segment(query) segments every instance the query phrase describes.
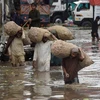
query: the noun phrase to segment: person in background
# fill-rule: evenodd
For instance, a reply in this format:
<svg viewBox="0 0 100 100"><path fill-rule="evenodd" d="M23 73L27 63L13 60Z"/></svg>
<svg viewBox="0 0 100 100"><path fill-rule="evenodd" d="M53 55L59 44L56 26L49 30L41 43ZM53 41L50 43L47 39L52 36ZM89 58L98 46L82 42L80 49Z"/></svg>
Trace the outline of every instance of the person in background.
<svg viewBox="0 0 100 100"><path fill-rule="evenodd" d="M72 8L70 3L68 6L68 16L69 18L71 16L71 12Z"/></svg>
<svg viewBox="0 0 100 100"><path fill-rule="evenodd" d="M29 27L29 28L34 27L40 27L40 12L36 9L37 5L36 3L32 3L31 6L32 9L29 13L29 19L28 19L30 24Z"/></svg>
<svg viewBox="0 0 100 100"><path fill-rule="evenodd" d="M10 21L13 21L14 20L15 10L13 9L11 9L10 16Z"/></svg>
<svg viewBox="0 0 100 100"><path fill-rule="evenodd" d="M98 28L99 25L98 22L100 19L100 17L98 15L94 21L93 20L92 27L92 33L91 31L92 40L93 44L95 41L95 37L97 39L97 43L99 41Z"/></svg>
<svg viewBox="0 0 100 100"><path fill-rule="evenodd" d="M17 25L22 26L24 23L24 21L21 17L20 12L20 8L17 8L15 14L13 16L12 21L14 21Z"/></svg>
<svg viewBox="0 0 100 100"><path fill-rule="evenodd" d="M23 34L21 29L20 31L16 32L18 33L13 36L10 36L8 39L8 45L12 38L13 40L10 44L9 48L8 49L9 56L12 64L12 66L16 67L17 66L24 66L25 62L24 64L25 60L25 54L24 50L23 43L22 39L24 38L22 34Z"/></svg>
<svg viewBox="0 0 100 100"><path fill-rule="evenodd" d="M36 44L35 47L33 59L33 68L37 68L37 70L41 72L44 71L49 71L50 70L50 66L51 54L51 47L52 41L48 41L50 40L46 37L43 37L42 41L41 42Z"/></svg>
<svg viewBox="0 0 100 100"><path fill-rule="evenodd" d="M69 57L67 57L62 59L62 67L64 75L64 80L65 84L71 84L75 82L79 82L78 77L78 73L77 73L81 68L79 64L80 61L83 61L84 57L82 52L80 48L72 48L70 52L70 53Z"/></svg>

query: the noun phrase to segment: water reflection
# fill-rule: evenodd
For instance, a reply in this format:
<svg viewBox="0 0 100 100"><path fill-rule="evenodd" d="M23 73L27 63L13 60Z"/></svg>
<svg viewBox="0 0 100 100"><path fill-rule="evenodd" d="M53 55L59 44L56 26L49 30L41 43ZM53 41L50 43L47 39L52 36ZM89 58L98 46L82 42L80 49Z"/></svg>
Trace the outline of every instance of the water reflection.
<svg viewBox="0 0 100 100"><path fill-rule="evenodd" d="M47 85L51 80L50 76L50 72L38 72L36 75L36 79L38 83L38 85L37 83L34 87L34 92L38 94L39 95L43 95L47 96L52 94L52 92L51 87Z"/></svg>
<svg viewBox="0 0 100 100"><path fill-rule="evenodd" d="M94 46L94 43L91 47L92 54L93 53L99 53L100 51L99 52L100 48L100 47L99 43L95 44Z"/></svg>
<svg viewBox="0 0 100 100"><path fill-rule="evenodd" d="M28 85L25 85L24 90L23 96L24 94L24 100L48 100L48 95L49 97L52 93L51 87L47 85L51 80L50 76L50 72L35 72L34 76L35 84L36 85L30 85L32 84Z"/></svg>
<svg viewBox="0 0 100 100"><path fill-rule="evenodd" d="M85 96L80 94L78 90L74 90L71 88L67 88L66 90L65 88L64 100L82 100L86 97Z"/></svg>

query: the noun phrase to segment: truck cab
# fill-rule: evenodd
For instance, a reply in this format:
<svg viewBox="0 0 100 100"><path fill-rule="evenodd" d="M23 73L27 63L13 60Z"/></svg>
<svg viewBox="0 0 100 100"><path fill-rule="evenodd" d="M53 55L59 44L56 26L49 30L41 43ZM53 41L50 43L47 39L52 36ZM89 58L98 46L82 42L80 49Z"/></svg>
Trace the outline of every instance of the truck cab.
<svg viewBox="0 0 100 100"><path fill-rule="evenodd" d="M81 1L73 2L74 6L74 9L72 11L73 20L74 24L79 25L77 26L90 27L92 26L93 16L93 6L91 5L90 4L88 0L79 0Z"/></svg>

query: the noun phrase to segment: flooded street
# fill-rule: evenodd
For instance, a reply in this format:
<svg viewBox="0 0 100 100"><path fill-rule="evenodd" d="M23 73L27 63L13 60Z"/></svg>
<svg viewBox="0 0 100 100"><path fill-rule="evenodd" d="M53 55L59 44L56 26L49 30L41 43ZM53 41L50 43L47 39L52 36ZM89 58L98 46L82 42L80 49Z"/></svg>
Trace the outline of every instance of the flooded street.
<svg viewBox="0 0 100 100"><path fill-rule="evenodd" d="M41 72L39 73L34 71L34 69L32 69L32 65L31 62L26 62L26 66L22 67L10 67L12 66L8 63L5 63L1 62L0 65L0 100L100 100L100 42L95 44L95 45L91 43L91 33L90 35L91 30L83 29L79 30L79 28L77 27L72 27L74 28L70 28L75 36L75 39L68 42L70 42L75 44L78 46L82 47L82 48L93 60L94 62L95 63L81 70L78 74L79 80L79 84L65 85L64 85L62 69L61 66L59 66L51 67L51 71L49 72Z"/></svg>

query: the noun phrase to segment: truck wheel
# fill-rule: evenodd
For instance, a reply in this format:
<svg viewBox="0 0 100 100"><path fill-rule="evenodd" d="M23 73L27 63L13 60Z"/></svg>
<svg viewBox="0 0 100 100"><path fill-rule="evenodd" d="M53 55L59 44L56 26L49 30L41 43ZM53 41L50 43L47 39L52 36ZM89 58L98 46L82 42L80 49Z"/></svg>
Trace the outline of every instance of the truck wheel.
<svg viewBox="0 0 100 100"><path fill-rule="evenodd" d="M63 22L62 18L59 16L57 16L53 18L53 23L62 24Z"/></svg>
<svg viewBox="0 0 100 100"><path fill-rule="evenodd" d="M86 21L82 23L82 26L85 27L92 27L92 23L90 21Z"/></svg>

